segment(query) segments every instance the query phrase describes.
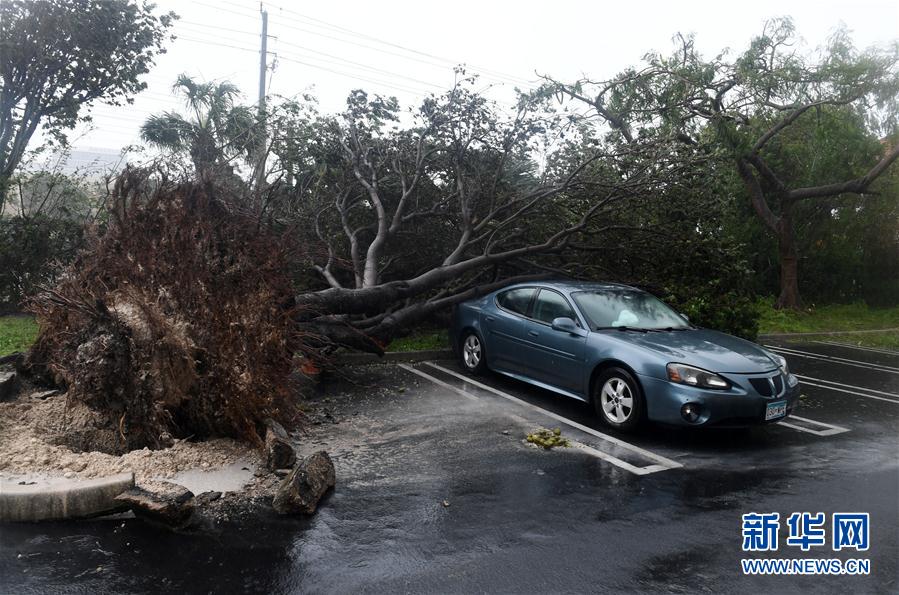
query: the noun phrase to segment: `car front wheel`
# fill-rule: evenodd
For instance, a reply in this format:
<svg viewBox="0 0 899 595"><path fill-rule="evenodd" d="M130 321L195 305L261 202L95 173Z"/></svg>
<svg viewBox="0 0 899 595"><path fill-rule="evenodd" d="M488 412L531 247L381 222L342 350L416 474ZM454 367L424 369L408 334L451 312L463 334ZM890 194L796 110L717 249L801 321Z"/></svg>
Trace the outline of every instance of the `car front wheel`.
<svg viewBox="0 0 899 595"><path fill-rule="evenodd" d="M631 431L637 428L643 417L645 407L643 394L634 378L628 371L621 368L611 368L606 370L598 377L594 386L593 404L598 416L610 427L624 431Z"/></svg>
<svg viewBox="0 0 899 595"><path fill-rule="evenodd" d="M466 372L473 374L480 374L486 371L486 362L485 351L483 343L479 336L474 331L468 331L462 335L460 357L462 366Z"/></svg>

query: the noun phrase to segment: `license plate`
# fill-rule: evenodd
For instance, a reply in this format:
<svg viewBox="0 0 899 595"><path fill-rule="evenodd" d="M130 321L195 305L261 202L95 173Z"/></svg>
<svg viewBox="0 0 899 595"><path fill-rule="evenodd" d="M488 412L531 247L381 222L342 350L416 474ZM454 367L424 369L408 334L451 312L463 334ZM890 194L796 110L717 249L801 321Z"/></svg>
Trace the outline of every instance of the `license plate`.
<svg viewBox="0 0 899 595"><path fill-rule="evenodd" d="M765 414L765 419L766 421L786 416L787 401L778 401L767 404Z"/></svg>

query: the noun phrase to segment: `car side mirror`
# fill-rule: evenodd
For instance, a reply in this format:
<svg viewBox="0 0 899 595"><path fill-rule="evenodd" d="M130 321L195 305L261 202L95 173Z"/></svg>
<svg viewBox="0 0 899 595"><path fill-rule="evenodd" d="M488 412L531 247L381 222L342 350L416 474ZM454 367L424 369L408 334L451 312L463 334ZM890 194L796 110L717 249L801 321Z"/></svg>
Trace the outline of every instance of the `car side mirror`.
<svg viewBox="0 0 899 595"><path fill-rule="evenodd" d="M553 320L551 326L553 330L575 334L578 334L578 327L573 319L566 317L558 317Z"/></svg>

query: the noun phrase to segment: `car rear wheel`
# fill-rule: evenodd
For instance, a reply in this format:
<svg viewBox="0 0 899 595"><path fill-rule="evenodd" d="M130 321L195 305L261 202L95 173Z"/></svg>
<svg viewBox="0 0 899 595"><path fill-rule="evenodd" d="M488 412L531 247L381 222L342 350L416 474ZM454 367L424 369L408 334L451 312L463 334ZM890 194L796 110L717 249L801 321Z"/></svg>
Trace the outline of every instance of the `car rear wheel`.
<svg viewBox="0 0 899 595"><path fill-rule="evenodd" d="M643 418L645 407L644 398L639 386L633 377L628 371L621 368L611 368L601 373L594 385L593 404L598 416L602 419L605 424L613 428L625 431L631 431L638 427Z"/></svg>
<svg viewBox="0 0 899 595"><path fill-rule="evenodd" d="M474 331L468 331L463 333L461 341L460 358L461 363L464 370L472 374L480 374L486 371L486 362L485 351L483 343L479 336Z"/></svg>

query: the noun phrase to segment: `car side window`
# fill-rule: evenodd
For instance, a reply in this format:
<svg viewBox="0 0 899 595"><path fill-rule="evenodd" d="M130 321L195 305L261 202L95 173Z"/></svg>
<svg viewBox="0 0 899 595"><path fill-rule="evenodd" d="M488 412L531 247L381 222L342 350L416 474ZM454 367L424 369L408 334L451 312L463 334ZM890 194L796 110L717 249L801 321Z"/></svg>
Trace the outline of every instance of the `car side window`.
<svg viewBox="0 0 899 595"><path fill-rule="evenodd" d="M555 318L564 317L577 321L574 313L567 301L561 294L548 290L541 290L535 303L532 318L550 325Z"/></svg>
<svg viewBox="0 0 899 595"><path fill-rule="evenodd" d="M527 315L528 307L536 291L536 288L518 288L502 292L497 297L497 303L502 308L523 316Z"/></svg>

